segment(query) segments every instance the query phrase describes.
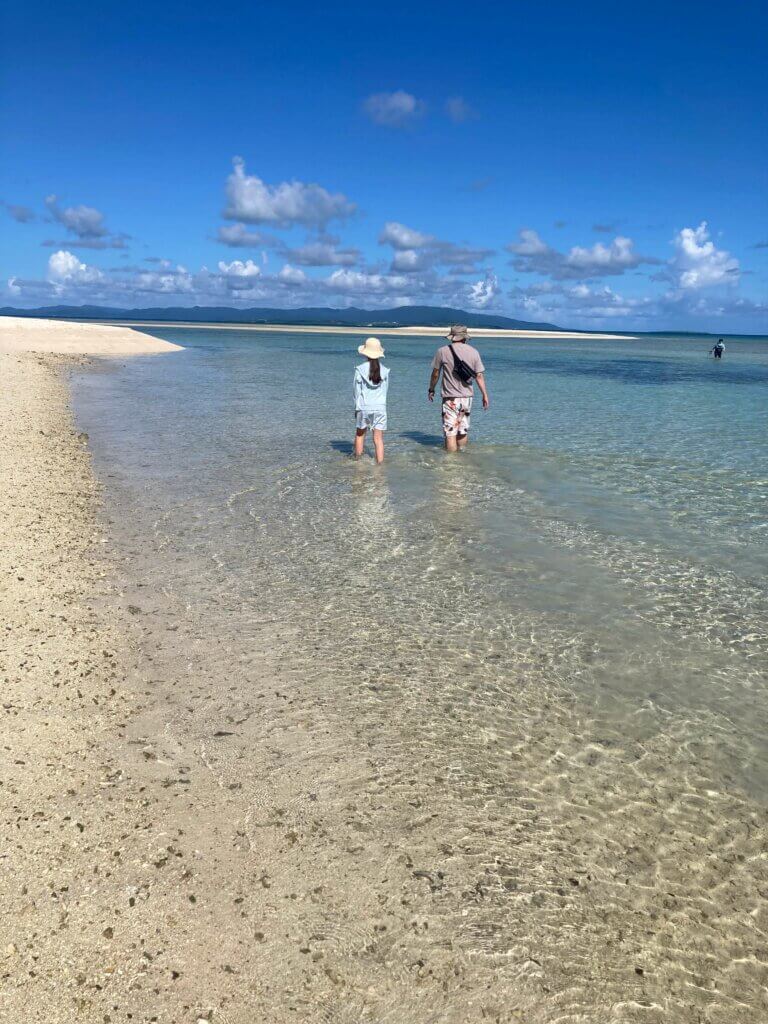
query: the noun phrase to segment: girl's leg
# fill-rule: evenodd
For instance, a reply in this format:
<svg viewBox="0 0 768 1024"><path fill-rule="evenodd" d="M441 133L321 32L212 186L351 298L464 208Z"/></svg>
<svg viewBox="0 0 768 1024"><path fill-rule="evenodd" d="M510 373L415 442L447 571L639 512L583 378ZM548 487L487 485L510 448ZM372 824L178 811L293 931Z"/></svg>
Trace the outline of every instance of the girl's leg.
<svg viewBox="0 0 768 1024"><path fill-rule="evenodd" d="M356 428L356 431L354 441L354 455L356 458L362 456L364 452L364 445L367 428Z"/></svg>
<svg viewBox="0 0 768 1024"><path fill-rule="evenodd" d="M374 428L372 432L376 463L382 463L384 459L384 434L383 430Z"/></svg>

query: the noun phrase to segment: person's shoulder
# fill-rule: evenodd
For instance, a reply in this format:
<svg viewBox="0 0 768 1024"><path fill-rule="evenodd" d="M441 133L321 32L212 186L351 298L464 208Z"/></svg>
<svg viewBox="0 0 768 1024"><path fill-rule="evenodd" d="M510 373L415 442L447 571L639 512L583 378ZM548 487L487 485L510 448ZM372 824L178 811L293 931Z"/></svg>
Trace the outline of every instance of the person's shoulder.
<svg viewBox="0 0 768 1024"><path fill-rule="evenodd" d="M368 362L366 361L356 365L355 370L366 376L368 368Z"/></svg>

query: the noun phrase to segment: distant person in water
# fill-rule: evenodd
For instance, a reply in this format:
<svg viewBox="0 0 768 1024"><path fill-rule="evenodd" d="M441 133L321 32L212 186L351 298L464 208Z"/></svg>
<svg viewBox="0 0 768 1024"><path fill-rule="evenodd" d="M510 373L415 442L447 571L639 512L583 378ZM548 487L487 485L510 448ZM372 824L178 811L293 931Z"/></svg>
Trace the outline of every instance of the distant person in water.
<svg viewBox="0 0 768 1024"><path fill-rule="evenodd" d="M712 349L710 354L714 356L715 359L721 359L725 348L725 345L721 337Z"/></svg>
<svg viewBox="0 0 768 1024"><path fill-rule="evenodd" d="M366 357L366 361L355 367L353 385L355 408L356 430L354 442L354 454L356 458L363 455L366 433L371 428L376 462L381 463L384 458L384 433L387 428L387 409L386 404L389 379L389 369L380 364L385 352L378 338L370 337L358 349L359 354Z"/></svg>
<svg viewBox="0 0 768 1024"><path fill-rule="evenodd" d="M468 332L466 326L454 325L450 329L447 339L448 343L437 350L434 358L428 392L429 401L433 401L438 380L442 374L441 392L442 404L442 425L446 451L453 452L464 449L467 445L473 396L473 385L476 380L482 397L483 408L487 410L490 404L484 377L484 366L479 352L467 342Z"/></svg>

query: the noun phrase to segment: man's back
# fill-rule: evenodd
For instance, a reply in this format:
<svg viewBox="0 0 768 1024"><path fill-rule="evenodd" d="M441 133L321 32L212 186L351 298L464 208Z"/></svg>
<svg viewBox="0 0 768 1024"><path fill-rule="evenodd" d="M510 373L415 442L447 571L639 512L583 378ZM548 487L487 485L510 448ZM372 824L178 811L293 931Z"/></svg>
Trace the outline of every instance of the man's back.
<svg viewBox="0 0 768 1024"><path fill-rule="evenodd" d="M437 350L432 365L433 369L438 370L442 368L442 398L473 397L473 383L466 384L456 375L454 360L450 345L444 345ZM466 342L453 343L453 349L460 360L464 362L477 374L484 372L484 366L479 352Z"/></svg>

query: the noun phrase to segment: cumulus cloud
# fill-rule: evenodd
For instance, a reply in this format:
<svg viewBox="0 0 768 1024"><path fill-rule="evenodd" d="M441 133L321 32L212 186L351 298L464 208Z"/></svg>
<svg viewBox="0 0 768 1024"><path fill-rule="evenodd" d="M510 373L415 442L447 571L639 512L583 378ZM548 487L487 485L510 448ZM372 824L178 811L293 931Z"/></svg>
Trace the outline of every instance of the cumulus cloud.
<svg viewBox="0 0 768 1024"><path fill-rule="evenodd" d="M8 203L4 201L0 201L0 205L4 207L12 218L19 223L29 223L35 220L36 216L33 210L26 206Z"/></svg>
<svg viewBox="0 0 768 1024"><path fill-rule="evenodd" d="M63 246L96 249L126 249L126 241L130 236L124 233L111 234L104 221L104 214L96 208L83 205L61 208L56 195L46 196L45 203L53 221L61 224L71 236L66 241L46 240L41 244L46 247L56 247Z"/></svg>
<svg viewBox="0 0 768 1024"><path fill-rule="evenodd" d="M519 232L519 241L515 244L511 244L506 247L510 252L522 257L536 256L546 254L552 250L544 243L536 231L532 229L521 229Z"/></svg>
<svg viewBox="0 0 768 1024"><path fill-rule="evenodd" d="M393 272L413 273L426 270L436 265L451 266L451 274L478 273L477 263L492 255L493 250L468 247L441 240L434 236L416 230L398 222L387 222L379 236L379 242L390 246L395 250L391 266Z"/></svg>
<svg viewBox="0 0 768 1024"><path fill-rule="evenodd" d="M488 272L484 280L480 280L470 285L468 300L473 307L479 309L484 309L495 304L495 301L500 293L500 289L496 275Z"/></svg>
<svg viewBox="0 0 768 1024"><path fill-rule="evenodd" d="M277 245L277 239L260 231L250 231L243 223L236 223L231 225L224 225L219 227L215 240L229 247L241 247L246 248L272 246Z"/></svg>
<svg viewBox="0 0 768 1024"><path fill-rule="evenodd" d="M462 123L475 118L478 116L475 110L460 96L455 96L447 99L445 106L445 110L448 117L456 123Z"/></svg>
<svg viewBox="0 0 768 1024"><path fill-rule="evenodd" d="M59 285L93 284L104 279L101 271L80 261L73 253L65 250L60 250L49 257L47 277L50 282Z"/></svg>
<svg viewBox="0 0 768 1024"><path fill-rule="evenodd" d="M356 206L340 193L331 193L320 185L295 181L271 185L254 175L247 175L243 158L236 157L233 161L233 170L226 182L226 205L223 215L226 219L252 224L271 224L277 227L287 228L296 225L322 228L332 220L345 219L354 213Z"/></svg>
<svg viewBox="0 0 768 1024"><path fill-rule="evenodd" d="M223 261L219 261L218 266L219 271L226 276L243 278L256 277L260 276L261 272L261 268L250 259L246 261L235 260L229 263Z"/></svg>
<svg viewBox="0 0 768 1024"><path fill-rule="evenodd" d="M676 251L672 263L672 269L676 276L679 287L685 290L696 290L736 282L739 276L739 262L726 251L717 249L710 238L706 220L696 228L684 228L672 239Z"/></svg>
<svg viewBox="0 0 768 1024"><path fill-rule="evenodd" d="M392 127L401 127L412 122L425 111L425 105L413 95L402 90L391 92L382 92L371 95L364 101L363 109L373 122L377 124Z"/></svg>
<svg viewBox="0 0 768 1024"><path fill-rule="evenodd" d="M651 316L658 309L656 301L647 297L629 298L619 294L606 285L591 287L584 283L570 284L546 281L525 288L515 287L509 294L513 301L515 312L522 316L537 320L557 323L563 325L574 324L601 327L608 321L614 323L620 318L629 318L634 321L641 321Z"/></svg>
<svg viewBox="0 0 768 1024"><path fill-rule="evenodd" d="M324 285L327 289L348 294L394 292L407 290L410 284L407 276L375 273L345 269L338 269L324 280Z"/></svg>
<svg viewBox="0 0 768 1024"><path fill-rule="evenodd" d="M659 264L659 260L653 257L639 255L634 252L632 240L619 235L608 245L597 243L590 247L573 246L567 253L559 252L544 242L535 230L525 228L519 232L519 241L505 247L512 255L511 265L519 272L540 274L557 280L584 279L621 274L642 264Z"/></svg>
<svg viewBox="0 0 768 1024"><path fill-rule="evenodd" d="M356 248L338 248L338 239L331 241L313 241L294 249L286 249L285 253L292 262L305 266L352 266L359 262L361 254Z"/></svg>
<svg viewBox="0 0 768 1024"><path fill-rule="evenodd" d="M287 284L296 286L305 284L308 280L305 272L299 268L294 267L286 263L277 274L278 280Z"/></svg>
<svg viewBox="0 0 768 1024"><path fill-rule="evenodd" d="M73 207L61 208L55 195L49 195L45 200L45 204L54 219L80 239L94 239L106 236L108 231L104 223L104 214L95 208L83 205Z"/></svg>
<svg viewBox="0 0 768 1024"><path fill-rule="evenodd" d="M134 278L116 282L121 291L129 295L134 292L153 294L160 294L166 296L188 296L196 293L199 282L182 266L161 271L143 271Z"/></svg>
<svg viewBox="0 0 768 1024"><path fill-rule="evenodd" d="M407 273L413 273L420 272L429 268L433 262L429 253L423 250L409 249L400 249L395 252L391 264L391 269L396 272Z"/></svg>
<svg viewBox="0 0 768 1024"><path fill-rule="evenodd" d="M398 222L387 222L379 236L379 244L387 244L399 250L423 248L434 244L436 240L433 236L419 232Z"/></svg>

